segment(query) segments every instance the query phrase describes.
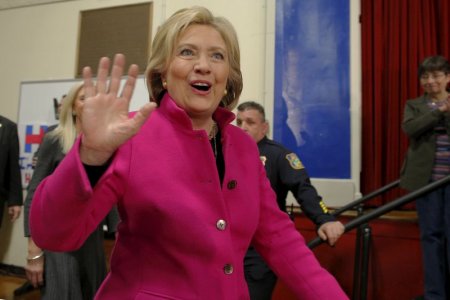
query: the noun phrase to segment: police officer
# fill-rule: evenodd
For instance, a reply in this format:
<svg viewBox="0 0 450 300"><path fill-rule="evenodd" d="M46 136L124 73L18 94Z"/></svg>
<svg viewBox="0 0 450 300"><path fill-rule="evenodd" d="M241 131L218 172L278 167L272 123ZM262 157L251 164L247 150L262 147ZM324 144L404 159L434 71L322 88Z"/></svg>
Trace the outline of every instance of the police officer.
<svg viewBox="0 0 450 300"><path fill-rule="evenodd" d="M256 102L250 101L239 105L237 109L237 125L245 131L257 142L260 154L260 158L264 166L272 187L277 196L277 201L281 210L286 211L286 194L291 191L307 217L313 221L318 227L318 235L330 245L334 245L339 238L344 232L343 224L330 215L325 205L315 189L311 184L310 179L305 168L296 154L290 151L280 144L265 137L269 128L268 123L265 118L264 108ZM252 246L247 253L244 262L246 280L249 287L250 295L252 300L270 300L276 283L276 276L268 267Z"/></svg>

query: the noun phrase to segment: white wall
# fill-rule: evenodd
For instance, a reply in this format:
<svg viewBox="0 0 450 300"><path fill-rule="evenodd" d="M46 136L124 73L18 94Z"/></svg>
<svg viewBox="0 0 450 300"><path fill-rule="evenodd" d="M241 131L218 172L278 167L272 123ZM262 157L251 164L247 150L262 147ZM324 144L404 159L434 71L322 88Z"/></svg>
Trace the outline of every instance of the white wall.
<svg viewBox="0 0 450 300"><path fill-rule="evenodd" d="M84 10L148 2L136 0L78 0L66 2L5 10L0 10L0 76L1 88L0 113L16 122L18 117L20 82L25 81L74 78L76 62L79 11ZM153 29L157 28L159 24L179 8L195 5L207 6L214 14L226 17L233 23L238 33L241 50L241 59L244 87L241 100L253 99L261 102L266 108L269 120L273 119L273 97L275 0L154 0ZM313 181L329 205L336 206L353 199L359 192L359 130L360 109L359 38L359 24L357 20L359 13L359 0L352 0L352 37L357 39L351 47L352 79L352 103L351 114L357 122L352 122L352 155L357 159L352 162L352 179L344 182ZM0 263L24 266L26 253L26 240L23 236L23 218L10 226L5 218L0 233ZM339 195L335 190L339 190L346 195Z"/></svg>

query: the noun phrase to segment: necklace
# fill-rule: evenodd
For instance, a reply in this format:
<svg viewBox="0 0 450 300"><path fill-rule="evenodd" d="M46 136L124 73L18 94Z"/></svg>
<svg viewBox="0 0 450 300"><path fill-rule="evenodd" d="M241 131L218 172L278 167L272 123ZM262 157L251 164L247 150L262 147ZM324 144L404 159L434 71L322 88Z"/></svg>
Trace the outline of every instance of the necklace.
<svg viewBox="0 0 450 300"><path fill-rule="evenodd" d="M208 135L209 140L213 139L216 135L217 131L217 124L214 120L213 123L209 132Z"/></svg>
<svg viewBox="0 0 450 300"><path fill-rule="evenodd" d="M216 137L215 134L212 140L213 142L213 146L214 154L215 158L217 158L217 146L216 141Z"/></svg>
<svg viewBox="0 0 450 300"><path fill-rule="evenodd" d="M215 158L217 158L217 148L216 137L218 129L217 126L217 124L214 120L210 131L208 135L209 140L211 141L214 153Z"/></svg>

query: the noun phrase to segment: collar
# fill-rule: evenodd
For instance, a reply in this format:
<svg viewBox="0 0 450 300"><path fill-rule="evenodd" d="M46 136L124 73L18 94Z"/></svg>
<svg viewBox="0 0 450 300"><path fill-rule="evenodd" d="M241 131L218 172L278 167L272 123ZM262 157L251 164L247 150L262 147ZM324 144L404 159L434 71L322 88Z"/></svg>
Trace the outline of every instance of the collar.
<svg viewBox="0 0 450 300"><path fill-rule="evenodd" d="M257 144L258 146L263 144L267 142L268 139L267 136L264 136L261 140L257 142Z"/></svg>
<svg viewBox="0 0 450 300"><path fill-rule="evenodd" d="M192 122L190 118L186 112L178 106L168 93L166 92L161 100L159 108L158 108L165 117L173 124L179 124L183 128L190 131L193 131ZM220 107L218 107L214 113L213 118L217 123L221 130L235 119L235 115L227 109Z"/></svg>

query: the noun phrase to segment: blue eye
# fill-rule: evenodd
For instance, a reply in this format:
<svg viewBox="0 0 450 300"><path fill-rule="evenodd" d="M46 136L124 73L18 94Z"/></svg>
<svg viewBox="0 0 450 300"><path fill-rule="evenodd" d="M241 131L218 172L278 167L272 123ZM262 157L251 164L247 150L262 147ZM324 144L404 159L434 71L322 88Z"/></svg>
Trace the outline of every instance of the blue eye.
<svg viewBox="0 0 450 300"><path fill-rule="evenodd" d="M224 55L222 53L216 52L218 53L213 53L212 57L217 60L224 60Z"/></svg>
<svg viewBox="0 0 450 300"><path fill-rule="evenodd" d="M193 55L193 51L190 49L183 49L180 51L180 55L185 56L191 56Z"/></svg>

